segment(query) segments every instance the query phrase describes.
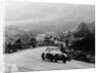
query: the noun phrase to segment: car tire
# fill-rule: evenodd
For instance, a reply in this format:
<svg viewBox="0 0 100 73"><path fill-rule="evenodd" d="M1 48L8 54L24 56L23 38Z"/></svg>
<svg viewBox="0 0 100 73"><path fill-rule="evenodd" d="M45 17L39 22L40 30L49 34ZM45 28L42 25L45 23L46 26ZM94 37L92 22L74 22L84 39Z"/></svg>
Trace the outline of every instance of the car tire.
<svg viewBox="0 0 100 73"><path fill-rule="evenodd" d="M55 57L55 62L57 62L58 54L56 54Z"/></svg>
<svg viewBox="0 0 100 73"><path fill-rule="evenodd" d="M63 63L66 63L66 60L63 60Z"/></svg>
<svg viewBox="0 0 100 73"><path fill-rule="evenodd" d="M66 60L64 55L62 55L63 59L63 63L66 63Z"/></svg>
<svg viewBox="0 0 100 73"><path fill-rule="evenodd" d="M43 52L42 57L43 62L45 59L44 55L45 55Z"/></svg>

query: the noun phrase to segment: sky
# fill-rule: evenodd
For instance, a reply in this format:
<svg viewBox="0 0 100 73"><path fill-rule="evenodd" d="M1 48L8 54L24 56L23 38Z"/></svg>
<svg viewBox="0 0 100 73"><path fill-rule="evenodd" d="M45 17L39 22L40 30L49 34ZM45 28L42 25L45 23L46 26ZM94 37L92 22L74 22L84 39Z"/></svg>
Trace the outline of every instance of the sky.
<svg viewBox="0 0 100 73"><path fill-rule="evenodd" d="M41 21L46 21L55 20L61 18L66 18L66 21L73 20L73 19L76 20L77 18L77 20L81 18L81 19L85 20L83 19L91 20L95 20L95 6L93 5L86 5L72 4L68 4L52 3L44 3L34 2L16 1L6 1L5 8L5 20L6 25L11 25L20 24L18 25L28 23L32 22L30 23L35 23Z"/></svg>

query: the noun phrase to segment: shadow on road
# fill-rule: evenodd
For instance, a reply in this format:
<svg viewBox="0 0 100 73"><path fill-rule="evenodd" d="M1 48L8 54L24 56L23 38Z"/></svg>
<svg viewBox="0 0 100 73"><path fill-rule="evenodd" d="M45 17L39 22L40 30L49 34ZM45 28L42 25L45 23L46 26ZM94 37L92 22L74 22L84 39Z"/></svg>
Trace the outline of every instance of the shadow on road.
<svg viewBox="0 0 100 73"><path fill-rule="evenodd" d="M55 60L51 61L47 59L43 61L45 62L56 63L63 64L67 64L62 62L64 61L60 61L60 60L56 62L54 61ZM68 62L70 61L65 61Z"/></svg>

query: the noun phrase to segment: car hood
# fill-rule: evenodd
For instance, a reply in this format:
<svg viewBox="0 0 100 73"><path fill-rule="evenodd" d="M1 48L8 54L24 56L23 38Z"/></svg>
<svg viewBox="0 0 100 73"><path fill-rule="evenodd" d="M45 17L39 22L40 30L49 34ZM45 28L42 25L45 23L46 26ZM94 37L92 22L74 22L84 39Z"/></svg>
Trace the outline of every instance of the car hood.
<svg viewBox="0 0 100 73"><path fill-rule="evenodd" d="M47 52L45 53L49 53L54 55L57 54L66 56L68 55L59 51L53 51L51 52Z"/></svg>

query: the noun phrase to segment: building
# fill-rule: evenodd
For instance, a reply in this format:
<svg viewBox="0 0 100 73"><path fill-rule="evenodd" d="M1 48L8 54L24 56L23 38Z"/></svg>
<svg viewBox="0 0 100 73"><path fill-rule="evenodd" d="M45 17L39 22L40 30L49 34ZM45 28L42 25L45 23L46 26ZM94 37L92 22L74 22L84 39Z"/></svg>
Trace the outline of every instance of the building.
<svg viewBox="0 0 100 73"><path fill-rule="evenodd" d="M46 35L44 34L37 34L36 39L37 42L43 42L45 39Z"/></svg>

